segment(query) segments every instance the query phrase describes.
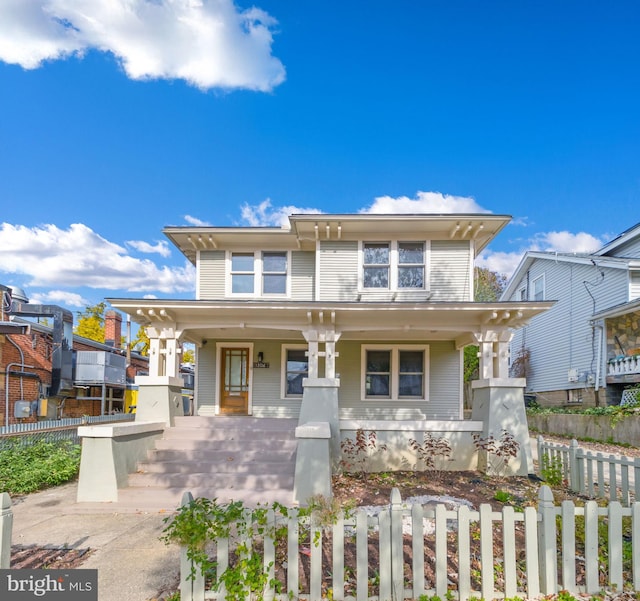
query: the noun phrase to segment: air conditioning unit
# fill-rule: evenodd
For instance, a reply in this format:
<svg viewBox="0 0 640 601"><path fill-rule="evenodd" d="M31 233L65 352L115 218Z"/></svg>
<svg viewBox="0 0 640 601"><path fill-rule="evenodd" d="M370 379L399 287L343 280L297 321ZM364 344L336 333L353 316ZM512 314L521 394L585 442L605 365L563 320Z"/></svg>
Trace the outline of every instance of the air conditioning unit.
<svg viewBox="0 0 640 601"><path fill-rule="evenodd" d="M579 378L578 377L578 370L576 369L569 369L568 372L568 382L577 382Z"/></svg>

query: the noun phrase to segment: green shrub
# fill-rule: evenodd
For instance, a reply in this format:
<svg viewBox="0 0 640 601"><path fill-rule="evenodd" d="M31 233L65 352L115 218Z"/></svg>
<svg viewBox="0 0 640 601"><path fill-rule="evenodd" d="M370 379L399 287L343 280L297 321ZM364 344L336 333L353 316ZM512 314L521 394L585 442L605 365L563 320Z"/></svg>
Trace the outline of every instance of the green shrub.
<svg viewBox="0 0 640 601"><path fill-rule="evenodd" d="M69 441L53 442L39 441L29 445L23 445L16 439L11 439L0 452L0 491L12 494L23 494L61 484L75 478L78 473L80 461L80 445L74 444Z"/></svg>

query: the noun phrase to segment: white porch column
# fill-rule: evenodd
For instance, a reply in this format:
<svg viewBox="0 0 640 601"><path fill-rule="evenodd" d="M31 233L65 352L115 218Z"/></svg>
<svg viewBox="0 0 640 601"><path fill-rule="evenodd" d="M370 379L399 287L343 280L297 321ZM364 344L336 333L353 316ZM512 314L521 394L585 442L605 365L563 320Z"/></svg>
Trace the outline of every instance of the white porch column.
<svg viewBox="0 0 640 601"><path fill-rule="evenodd" d="M332 329L310 329L302 332L304 337L308 344L308 350L307 354L309 361L308 369L309 379L313 379L321 377L335 379L336 367L335 359L340 355L335 351L336 344L339 339L341 334ZM324 377L320 372L320 364L319 359L324 357ZM320 350L322 343L324 346L324 350Z"/></svg>
<svg viewBox="0 0 640 601"><path fill-rule="evenodd" d="M482 380L489 380L493 378L509 378L509 344L514 334L508 329L483 329L480 333L476 333L475 337L479 346L479 378Z"/></svg>
<svg viewBox="0 0 640 601"><path fill-rule="evenodd" d="M147 334L150 342L149 359L149 376L160 376L179 377L180 371L180 359L181 353L180 334L173 325L155 324L146 327Z"/></svg>
<svg viewBox="0 0 640 601"><path fill-rule="evenodd" d="M138 386L138 394L136 412L136 422L153 421L161 421L172 427L174 423L174 417L183 415L182 391L183 381L180 375L180 345L181 331L177 330L174 323L161 323L155 322L145 328L150 339L149 376L137 376L135 381Z"/></svg>

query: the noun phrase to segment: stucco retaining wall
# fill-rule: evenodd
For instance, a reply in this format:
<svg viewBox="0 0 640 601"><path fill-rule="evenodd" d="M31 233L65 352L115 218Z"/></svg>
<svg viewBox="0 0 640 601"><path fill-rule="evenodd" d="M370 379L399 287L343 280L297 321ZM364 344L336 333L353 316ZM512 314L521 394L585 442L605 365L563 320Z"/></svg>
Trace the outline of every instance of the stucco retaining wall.
<svg viewBox="0 0 640 601"><path fill-rule="evenodd" d="M529 428L536 431L543 435L547 433L574 437L580 439L591 439L604 442L611 442L627 444L634 446L640 446L640 416L626 416L618 419L613 424L611 416L604 416L569 414L554 414L550 415L528 415Z"/></svg>

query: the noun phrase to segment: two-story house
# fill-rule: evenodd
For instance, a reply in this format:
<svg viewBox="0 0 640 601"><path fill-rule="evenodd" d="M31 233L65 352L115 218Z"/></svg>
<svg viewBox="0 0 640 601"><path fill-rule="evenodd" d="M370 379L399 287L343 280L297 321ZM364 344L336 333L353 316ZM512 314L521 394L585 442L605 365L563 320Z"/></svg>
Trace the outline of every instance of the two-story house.
<svg viewBox="0 0 640 601"><path fill-rule="evenodd" d="M512 302L522 300L557 300L552 309L531 319L529 324L515 332L511 345L512 366L527 380L527 391L534 394L538 403L544 406L588 406L620 403L625 388L640 381L640 224L636 224L592 254L543 252L527 252L500 299Z"/></svg>
<svg viewBox="0 0 640 601"><path fill-rule="evenodd" d="M508 379L508 346L513 330L552 305L547 302L518 301L474 303L473 259L511 220L507 215L446 215L292 214L287 227L167 227L163 232L197 268L196 300L136 299L108 299L112 306L128 314L146 329L150 339L150 376L138 378L139 390L137 420L163 419L172 424L181 343L188 340L197 347L194 400L194 412L199 416L219 417L288 418L298 425L298 463L304 438L328 436L333 464L340 451L340 441L361 429L372 430L397 452L386 453L381 470L416 463L409 453L409 438L421 440L425 432L449 438L454 448L452 469L472 469L477 465L471 437L474 432L499 435L504 428L521 438L524 458L515 466L522 474L532 470L522 392L525 382ZM463 420L463 348L470 344L480 345L481 377L476 386L473 419ZM304 428L305 424L326 424L328 429ZM162 404L167 412L157 413Z"/></svg>

